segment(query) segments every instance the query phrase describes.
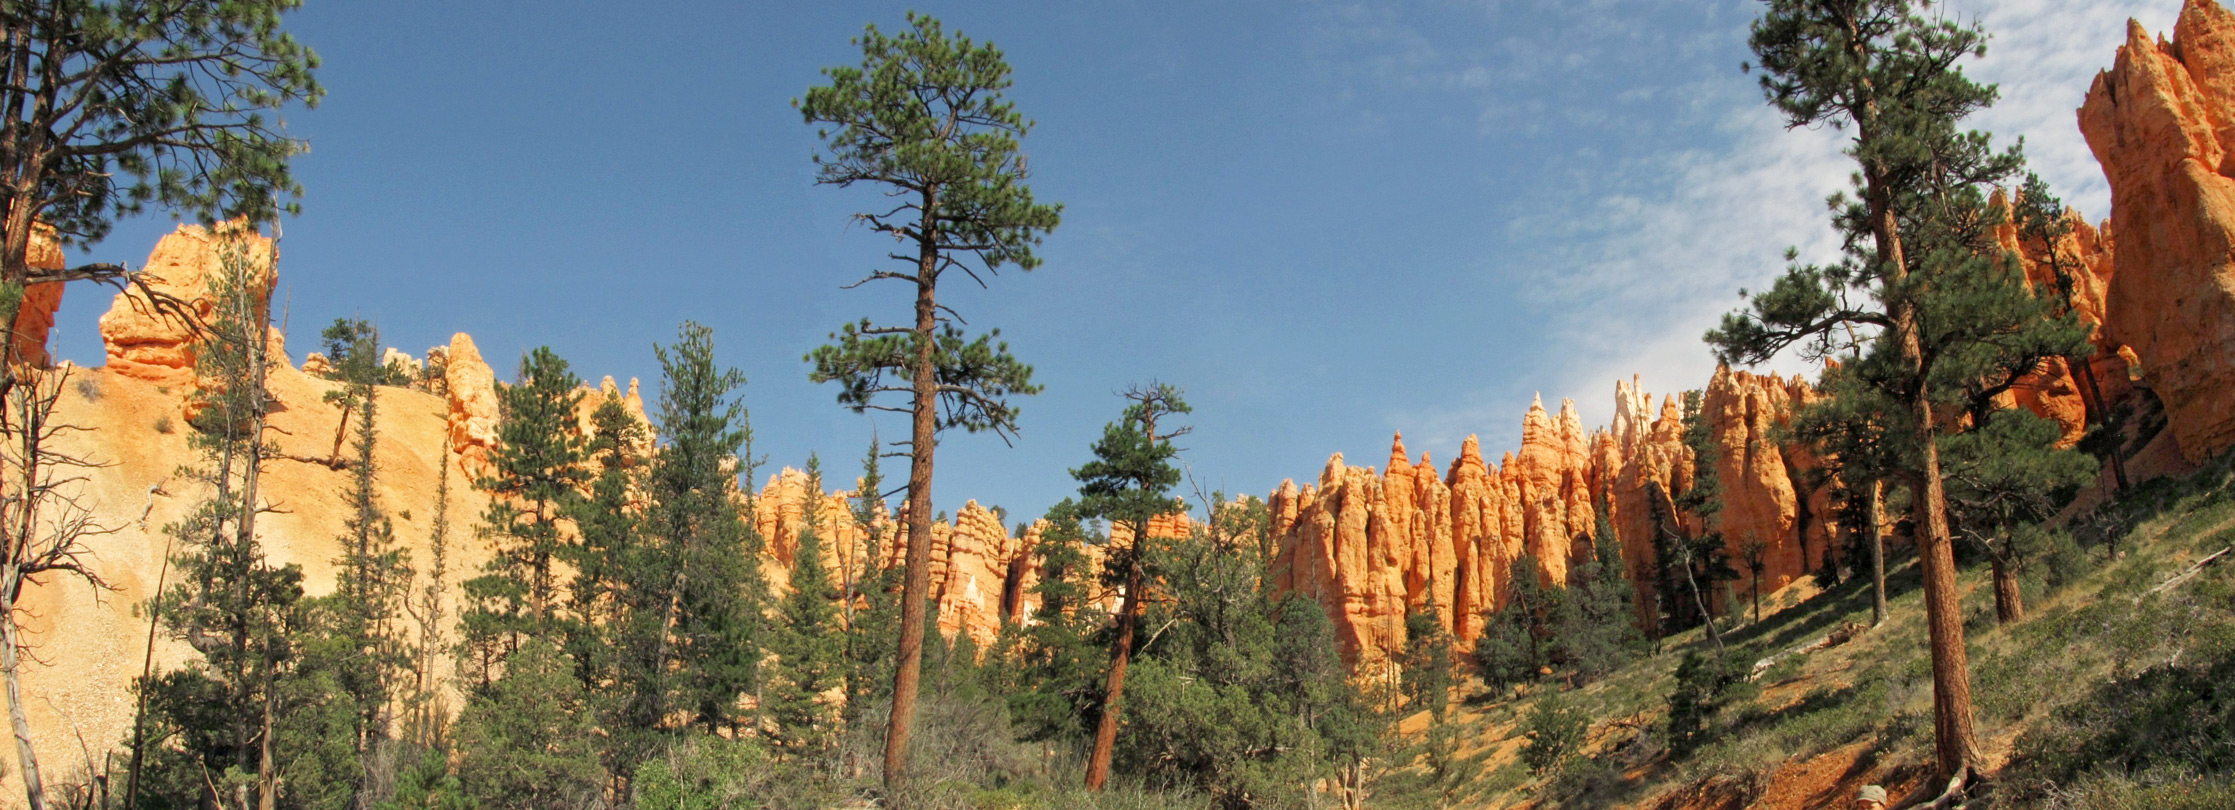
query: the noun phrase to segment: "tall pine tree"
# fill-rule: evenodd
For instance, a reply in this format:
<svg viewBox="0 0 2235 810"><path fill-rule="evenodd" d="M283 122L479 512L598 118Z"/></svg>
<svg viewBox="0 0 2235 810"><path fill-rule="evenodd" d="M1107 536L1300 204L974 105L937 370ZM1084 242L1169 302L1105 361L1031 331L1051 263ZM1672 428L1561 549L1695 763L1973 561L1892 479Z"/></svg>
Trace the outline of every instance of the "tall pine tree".
<svg viewBox="0 0 2235 810"><path fill-rule="evenodd" d="M951 428L1012 434L1018 426L1012 397L1038 393L1030 372L992 333L969 340L937 293L944 274L957 269L979 284L1006 265L1029 271L1041 263L1033 249L1059 222L1060 206L1037 203L1025 181L1029 176L1019 142L1032 126L1002 94L1013 82L1001 51L946 32L936 19L910 12L908 29L890 38L871 25L855 42L862 50L862 64L825 69L829 85L813 87L794 105L825 141L828 154L816 156L817 183L845 188L870 183L893 201L854 219L914 251L887 254L895 264L858 282L896 280L914 289L910 318L892 325L848 324L807 357L814 365L811 380L842 383L839 402L857 411L873 409L910 414L906 560L897 660L886 740L883 782L896 791L904 780L927 624L924 607L930 595L931 494L937 434ZM906 397L906 407L879 404L888 394Z"/></svg>

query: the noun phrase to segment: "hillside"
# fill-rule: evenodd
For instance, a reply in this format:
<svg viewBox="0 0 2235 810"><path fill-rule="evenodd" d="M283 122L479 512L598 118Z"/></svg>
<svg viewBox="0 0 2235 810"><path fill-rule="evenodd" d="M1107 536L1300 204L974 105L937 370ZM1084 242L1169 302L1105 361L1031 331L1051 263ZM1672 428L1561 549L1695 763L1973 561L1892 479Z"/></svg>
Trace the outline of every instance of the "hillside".
<svg viewBox="0 0 2235 810"><path fill-rule="evenodd" d="M2159 479L2067 526L2073 544L2041 564L2025 586L2031 604L2026 619L1998 626L1983 569L1961 577L1983 742L1995 764L1991 787L1968 806L2222 808L2235 800L2227 756L2235 703L2223 688L2235 660L2235 565L2193 566L2235 544L2235 474L2223 463L2189 476ZM1454 715L1484 773L1457 791L1466 807L1628 807L1679 810L1842 807L1863 784L1884 784L1896 800L1931 798L1931 686L1915 564L1904 559L1889 570L1890 612L1884 624L1870 628L1870 584L1861 578L1823 588L1805 580L1766 599L1779 608L1757 623L1734 617L1725 637L1737 659L1754 663L1752 677L1709 722L1708 742L1686 758L1670 755L1667 719L1677 666L1686 654L1713 651L1701 629L1669 637L1652 654L1564 698L1589 717L1588 743L1579 755L1539 774L1522 761L1528 717L1557 684L1534 684L1515 700L1471 684L1460 688L1467 708ZM1415 714L1407 728L1424 729L1429 718ZM1829 639L1829 645L1803 653L1794 650Z"/></svg>

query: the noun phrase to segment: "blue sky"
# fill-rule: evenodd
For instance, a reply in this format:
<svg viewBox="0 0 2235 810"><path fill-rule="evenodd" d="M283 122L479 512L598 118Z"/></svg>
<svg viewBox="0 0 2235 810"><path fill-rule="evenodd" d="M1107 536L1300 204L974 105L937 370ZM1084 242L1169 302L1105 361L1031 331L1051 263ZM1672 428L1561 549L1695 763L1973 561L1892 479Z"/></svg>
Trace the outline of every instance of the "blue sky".
<svg viewBox="0 0 2235 810"><path fill-rule="evenodd" d="M1196 410L1183 459L1204 488L1263 495L1285 478L1311 479L1333 451L1378 466L1394 431L1446 464L1469 432L1493 455L1514 446L1531 396L1575 397L1588 425L1605 423L1615 379L1637 374L1656 395L1704 384L1713 364L1697 336L1750 285L1772 277L1788 244L1818 256L1831 248L1820 201L1846 181L1835 132L1784 131L1740 68L1755 0L1310 2L635 3L393 2L311 2L288 26L324 57L325 104L289 117L312 151L300 159L304 214L285 223L281 277L295 359L336 316L375 318L389 343L415 354L469 331L504 379L524 349L549 344L587 377L658 379L652 348L688 317L714 327L719 360L745 370L758 447L775 468L819 452L835 478L850 478L874 428L897 437L906 422L845 412L799 359L841 322L904 316L908 293L897 286L842 291L884 251L845 218L870 198L812 184L813 132L788 105L832 65L859 63L849 39L871 21L892 31L911 7L1004 50L1016 73L1010 97L1038 126L1025 141L1037 196L1067 206L1036 273L1004 272L987 291L950 280L941 294L977 328L999 327L1047 390L1023 401L1023 432L1012 448L993 436L953 434L941 444L935 507L948 512L973 498L1027 519L1075 489L1069 477L1130 384L1157 379L1183 387ZM2036 168L2094 219L2106 215L2108 192L2071 116L2095 71L2109 67L2129 16L2168 32L2178 0L1962 0L1949 13L1982 20L1995 39L1974 74L2003 85L2004 103L1975 122L2006 140L2023 134ZM66 297L55 340L61 357L100 363L95 321L109 296L87 288ZM140 263L169 219L128 221L85 258Z"/></svg>

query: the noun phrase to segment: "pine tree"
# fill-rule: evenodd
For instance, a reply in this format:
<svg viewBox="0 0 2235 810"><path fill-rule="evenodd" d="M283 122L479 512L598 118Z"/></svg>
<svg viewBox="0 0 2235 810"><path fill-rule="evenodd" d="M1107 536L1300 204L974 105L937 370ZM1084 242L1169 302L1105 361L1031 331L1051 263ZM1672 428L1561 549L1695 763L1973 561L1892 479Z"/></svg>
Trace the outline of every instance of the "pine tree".
<svg viewBox="0 0 2235 810"><path fill-rule="evenodd" d="M1416 747L1400 748L1399 755L1409 761L1415 749L1425 770L1423 788L1434 795L1434 806L1445 807L1463 805L1464 790L1480 773L1480 757L1462 756L1466 734L1452 714L1452 692L1460 679L1451 636L1442 625L1436 606L1432 605L1406 614L1406 645L1399 657L1403 692L1407 700L1403 714L1426 710L1430 720Z"/></svg>
<svg viewBox="0 0 2235 810"><path fill-rule="evenodd" d="M863 470L851 505L853 522L865 532L862 548L846 579L847 594L841 605L846 632L846 699L842 708L842 721L848 735L858 740L872 737L875 706L890 699L900 614L900 568L885 565L885 505L880 460L883 454L881 445L874 437L862 462ZM858 776L860 765L854 754L856 745L848 745L846 772L849 777Z"/></svg>
<svg viewBox="0 0 2235 810"><path fill-rule="evenodd" d="M1178 450L1170 441L1190 429L1158 425L1162 419L1191 412L1177 388L1156 383L1126 391L1129 404L1121 420L1107 425L1103 436L1093 447L1096 459L1071 472L1081 483L1081 514L1108 519L1131 532L1130 543L1110 545L1106 559L1105 582L1122 588L1122 600L1085 781L1088 790L1101 791L1109 776L1125 682L1146 589L1150 584L1142 559L1150 544L1150 520L1177 510L1169 490L1180 481L1180 471L1173 462Z"/></svg>
<svg viewBox="0 0 2235 810"><path fill-rule="evenodd" d="M658 609L657 633L648 656L639 664L654 672L676 672L672 690L644 690L632 712L639 727L655 727L673 710L686 711L708 731L740 725L739 699L761 687L760 663L768 641L761 629L769 598L757 564L764 544L731 491L737 487L738 463L749 476L757 463L752 454L748 414L734 392L746 383L743 373L715 365L711 329L686 320L674 345L655 348L664 373L658 407L661 432L666 441L648 473L648 492L652 505L644 523L651 558L634 567L638 591L656 595L646 606Z"/></svg>
<svg viewBox="0 0 2235 810"><path fill-rule="evenodd" d="M817 763L834 743L839 720L833 707L824 698L824 693L841 685L846 652L839 613L823 557L820 510L812 501L807 505L791 571L790 590L778 604L777 668L769 689L769 713L775 724L779 745L798 761ZM807 466L809 497L818 497L822 490L820 461L811 454Z"/></svg>
<svg viewBox="0 0 2235 810"><path fill-rule="evenodd" d="M448 629L449 614L446 606L449 578L451 452L447 432L439 459L434 508L429 529L427 566L419 570L425 578L415 597L403 606L416 625L418 645L413 655L413 683L407 708L404 738L430 752L444 742L450 713L444 698L447 687L438 677L437 664L446 647L444 636Z"/></svg>
<svg viewBox="0 0 2235 810"><path fill-rule="evenodd" d="M0 214L0 323L16 324L23 291L31 285L92 279L116 285L134 283L125 266L105 262L45 271L28 266L35 223L48 227L64 246L97 244L118 219L142 213L150 203L190 221L272 222L302 194L289 163L307 144L286 134L280 111L295 103L314 107L325 92L313 77L319 58L284 29L280 18L300 0L84 2L80 0L23 0L0 7L0 28L9 32L4 59L10 79L0 91L0 108L8 111L0 135ZM45 358L21 356L18 349L40 345L10 336L0 347L0 395L16 384L19 367L43 365ZM182 302L167 296L149 296L166 313L191 319Z"/></svg>
<svg viewBox="0 0 2235 810"><path fill-rule="evenodd" d="M553 563L568 553L559 521L585 480L583 439L576 424L581 382L566 362L547 347L537 347L522 358L518 384L497 389L500 408L499 442L490 459L492 470L475 484L493 497L482 522L496 548L486 574L467 584L473 603L466 625L476 633L467 640L485 653L500 646L504 653L518 646L520 635L550 628L557 591Z"/></svg>
<svg viewBox="0 0 2235 810"><path fill-rule="evenodd" d="M2068 210L2061 199L2051 192L2046 181L2036 173L2028 172L2025 182L2015 197L2012 215L2021 242L2039 254L2050 272L2062 313L2074 311L2078 273L2085 271L2078 259L2065 254L2062 243L2073 231L2077 213ZM2123 439L2111 421L2110 403L2105 401L2092 361L2093 346L2086 352L2063 357L2067 369L2077 380L2084 399L2088 424L2099 429L2109 428L2096 442L2102 446L2100 454L2111 468L2117 488L2122 492L2130 487L2123 449Z"/></svg>
<svg viewBox="0 0 2235 810"><path fill-rule="evenodd" d="M599 806L605 777L593 746L592 714L572 664L561 649L543 638L527 637L506 660L504 676L471 697L456 724L458 781L462 794L484 810L566 810Z"/></svg>
<svg viewBox="0 0 2235 810"><path fill-rule="evenodd" d="M2012 409L1995 412L1985 426L1942 440L1951 516L1962 535L1985 551L1990 561L1998 622L2007 623L2023 618L2024 611L2019 582L2037 535L2027 530L2051 516L2078 488L2094 478L2096 463L2083 453L2054 446L2062 431L2057 423L2024 410Z"/></svg>
<svg viewBox="0 0 2235 810"><path fill-rule="evenodd" d="M1675 580L1690 597L1689 605L1680 600L1678 614L1689 618L1675 623L1677 627L1688 627L1695 621L1705 625L1707 634L1720 653L1725 645L1706 591L1720 582L1736 579L1738 574L1729 564L1724 536L1714 528L1723 503L1719 473L1720 449L1704 412L1702 391L1690 390L1682 396L1683 441L1692 458L1691 485L1682 492L1674 494L1666 509L1666 520L1660 522L1664 548L1671 552L1660 559L1673 562L1680 577ZM1695 536L1677 515L1691 514L1704 529ZM1656 501L1657 512L1663 506Z"/></svg>
<svg viewBox="0 0 2235 810"><path fill-rule="evenodd" d="M1629 662L1643 641L1633 619L1634 589L1623 572L1621 557L1605 512L1601 509L1593 556L1572 569L1568 586L1560 601L1549 631L1555 645L1553 656L1564 664L1578 685L1598 679Z"/></svg>
<svg viewBox="0 0 2235 810"><path fill-rule="evenodd" d="M210 493L183 521L165 527L181 548L173 562L181 577L152 607L173 637L190 645L200 656L185 668L139 685L150 694L148 722L176 741L175 752L137 752L127 787L128 804L151 798L180 803L270 807L278 798L280 779L274 731L292 708L282 702L282 681L294 675L298 655L291 635L303 621L302 573L298 565L274 566L267 560L256 530L257 517L268 505L258 498L263 459L272 451L265 439L270 402L264 383L271 363L266 351L268 290L259 287L244 233L229 231L209 293L216 303L197 350L200 405L189 442L202 455L203 466L184 472Z"/></svg>
<svg viewBox="0 0 2235 810"><path fill-rule="evenodd" d="M1884 503L1886 482L1898 474L1900 460L1894 456L1888 414L1898 411L1898 405L1867 381L1865 363L1885 361L1882 354L1866 359L1856 353L1841 364L1827 369L1818 383L1819 399L1797 411L1789 429L1797 440L1814 445L1832 473L1833 493L1841 504L1840 523L1865 546L1871 568L1872 594L1872 628L1884 623L1888 610L1885 584Z"/></svg>
<svg viewBox="0 0 2235 810"><path fill-rule="evenodd" d="M1489 614L1473 654L1485 686L1500 689L1537 680L1551 661L1548 648L1549 619L1558 609L1558 592L1544 586L1542 570L1533 555L1523 552L1511 565L1512 578L1503 603Z"/></svg>
<svg viewBox="0 0 2235 810"><path fill-rule="evenodd" d="M1270 561L1254 545L1268 521L1262 500L1224 501L1213 494L1214 511L1209 525L1184 537L1150 546L1147 569L1160 574L1159 596L1144 624L1163 629L1142 645L1126 713L1127 731L1114 758L1114 771L1133 776L1153 788L1185 788L1204 793L1219 807L1311 806L1328 787L1358 792L1357 764L1378 751L1383 728L1341 661L1331 619L1311 600L1277 592L1268 574Z"/></svg>
<svg viewBox="0 0 2235 810"><path fill-rule="evenodd" d="M1096 635L1109 624L1109 614L1092 600L1099 575L1084 552L1087 544L1107 541L1091 535L1074 501L1067 499L1048 509L1037 544L1032 549L1040 577L1031 590L1038 600L1038 608L1025 624L1018 651L1020 688L1009 695L1010 713L1026 740L1082 742L1100 706L1102 675L1108 659L1106 647L1095 643Z"/></svg>
<svg viewBox="0 0 2235 810"><path fill-rule="evenodd" d="M591 434L584 450L595 473L587 496L569 501L562 510L573 523L578 541L564 546L565 559L575 571L568 599L570 613L560 624L560 638L595 712L608 729L607 744L601 748L609 774L631 774L636 763L657 745L628 723L625 714L634 691L662 681L663 673L633 669L621 651L639 649L645 629L644 611L632 611L638 594L628 589L630 567L639 563L641 523L636 498L641 470L636 448L645 440L645 427L625 408L616 392L604 393L591 415Z"/></svg>
<svg viewBox="0 0 2235 810"><path fill-rule="evenodd" d="M2070 319L2049 319L2016 270L2016 257L2001 255L1982 234L1998 220L1981 189L2009 179L2022 163L2017 151L1994 152L1985 133L1960 130L1962 119L1994 103L1996 90L1965 77L1959 61L1984 53L1985 33L1977 26L1926 17L1914 0L1773 0L1752 28L1751 46L1761 62L1764 95L1792 126L1829 125L1854 132L1849 155L1858 163L1856 198L1833 197L1834 223L1846 234L1847 258L1825 266L1794 264L1744 312L1732 313L1707 337L1727 362L1759 362L1796 343L1819 358L1868 348L1886 358L1872 382L1901 406L1891 415L1911 486L1934 675L1936 760L1942 779L1966 780L1979 762L1938 439L1942 425L1934 406L1961 398L1949 386L1984 392L1998 375L2014 380L2024 354L2072 354Z"/></svg>
<svg viewBox="0 0 2235 810"><path fill-rule="evenodd" d="M342 557L336 560L336 590L328 599L333 603L335 643L346 653L337 660L340 687L348 692L358 709L353 736L356 754L370 766L394 755L389 746L395 738L394 700L411 663L399 623L412 572L376 493L378 467L376 463L378 390L384 379L377 328L366 320L341 318L322 333L341 388L327 397L342 404L345 423L355 437L349 461L350 485L345 494L348 511L341 540Z"/></svg>
<svg viewBox="0 0 2235 810"><path fill-rule="evenodd" d="M873 408L911 414L905 570L898 652L884 764L884 782L892 790L903 783L926 630L924 607L929 591L933 461L938 432L951 428L1009 434L1017 429L1017 410L1009 398L1036 393L1030 367L1015 359L994 332L969 341L937 296L941 276L957 268L979 283L1007 264L1029 272L1040 263L1032 248L1059 222L1060 206L1034 202L1019 139L1032 127L1001 94L1011 83L1009 67L998 49L946 33L936 19L910 12L910 29L890 38L871 26L855 41L864 53L861 66L827 68L828 85L810 88L804 100L793 102L808 123L833 125L818 132L829 153L816 158L818 184L850 187L860 182L878 186L898 202L891 210L856 214L856 220L915 249L913 254L888 254L898 267L874 271L863 281L894 280L910 285L915 293L910 320L903 325L848 324L809 356L815 382L840 381L839 402L857 411ZM874 403L889 394L905 395L906 408Z"/></svg>

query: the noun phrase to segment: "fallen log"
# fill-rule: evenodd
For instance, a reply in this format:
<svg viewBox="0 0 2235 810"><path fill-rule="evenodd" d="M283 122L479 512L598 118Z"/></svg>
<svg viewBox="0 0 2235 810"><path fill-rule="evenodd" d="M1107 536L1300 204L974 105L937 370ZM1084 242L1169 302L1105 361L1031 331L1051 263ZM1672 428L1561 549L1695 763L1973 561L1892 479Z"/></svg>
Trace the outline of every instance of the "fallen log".
<svg viewBox="0 0 2235 810"><path fill-rule="evenodd" d="M2150 589L2133 600L2138 605L2143 599L2174 587L2196 576L2206 568L2219 562L2229 556L2231 552L2235 552L2235 546L2230 546L2212 554L2194 563L2181 573Z"/></svg>

